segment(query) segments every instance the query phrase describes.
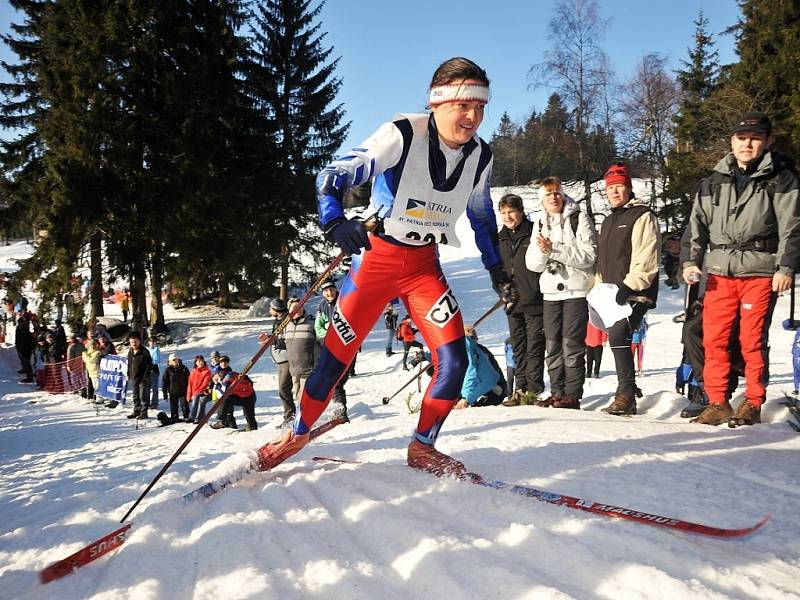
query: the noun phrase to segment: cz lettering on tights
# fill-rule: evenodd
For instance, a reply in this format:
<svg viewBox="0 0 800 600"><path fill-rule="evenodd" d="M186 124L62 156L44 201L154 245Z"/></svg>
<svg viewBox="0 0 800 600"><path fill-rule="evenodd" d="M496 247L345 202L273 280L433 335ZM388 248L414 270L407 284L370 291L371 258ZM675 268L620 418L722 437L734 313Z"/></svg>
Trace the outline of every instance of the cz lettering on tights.
<svg viewBox="0 0 800 600"><path fill-rule="evenodd" d="M443 328L460 310L458 303L452 291L449 287L443 295L438 298L426 315L426 319L438 327Z"/></svg>

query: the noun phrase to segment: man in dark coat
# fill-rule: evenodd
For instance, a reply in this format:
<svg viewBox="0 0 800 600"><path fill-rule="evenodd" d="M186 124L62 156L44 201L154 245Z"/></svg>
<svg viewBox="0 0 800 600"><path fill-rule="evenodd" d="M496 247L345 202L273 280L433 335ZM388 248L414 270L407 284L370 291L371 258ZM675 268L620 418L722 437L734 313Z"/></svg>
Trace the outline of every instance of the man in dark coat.
<svg viewBox="0 0 800 600"><path fill-rule="evenodd" d="M152 361L149 351L143 347L140 334L135 331L130 333L129 339L130 349L127 356L128 382L132 390L134 410L127 418L148 418L148 413L150 376Z"/></svg>
<svg viewBox="0 0 800 600"><path fill-rule="evenodd" d="M180 406L184 421L190 421L189 416L189 406L187 398L188 383L190 374L188 369L177 355L171 354L168 360L168 365L162 377L162 388L164 397L169 399L170 407L170 420L173 424L179 420L179 408Z"/></svg>
<svg viewBox="0 0 800 600"><path fill-rule="evenodd" d="M504 406L516 406L522 404L532 404L538 395L544 391L544 366L545 344L543 313L543 299L539 287L540 274L529 270L525 263L526 252L531 240L533 226L524 213L522 199L514 194L507 194L499 201L499 209L504 224L499 233L499 247L504 269L511 278L520 298L508 316L508 322L514 360L516 364L514 394L504 402Z"/></svg>
<svg viewBox="0 0 800 600"><path fill-rule="evenodd" d="M30 330L30 326L28 321L24 316L20 316L17 321L17 325L15 331L15 343L21 366L21 373L25 375L21 383L34 383L32 365L31 361L33 352L36 346L35 340Z"/></svg>

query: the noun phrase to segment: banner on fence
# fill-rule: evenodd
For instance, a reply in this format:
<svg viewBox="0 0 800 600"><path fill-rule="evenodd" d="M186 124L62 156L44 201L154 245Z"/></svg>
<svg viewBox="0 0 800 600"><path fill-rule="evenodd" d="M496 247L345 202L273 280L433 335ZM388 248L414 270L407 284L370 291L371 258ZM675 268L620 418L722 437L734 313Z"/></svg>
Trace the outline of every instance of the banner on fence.
<svg viewBox="0 0 800 600"><path fill-rule="evenodd" d="M107 355L101 359L98 388L95 392L97 396L118 401L124 403L127 381L127 358L115 355Z"/></svg>

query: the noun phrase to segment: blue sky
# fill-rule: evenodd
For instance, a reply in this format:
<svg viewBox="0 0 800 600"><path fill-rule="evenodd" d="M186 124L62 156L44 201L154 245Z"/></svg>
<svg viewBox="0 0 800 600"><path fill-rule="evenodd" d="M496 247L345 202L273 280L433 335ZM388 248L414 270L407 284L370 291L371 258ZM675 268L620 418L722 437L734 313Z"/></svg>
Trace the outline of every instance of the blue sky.
<svg viewBox="0 0 800 600"><path fill-rule="evenodd" d="M492 82L491 99L480 134L488 140L506 110L515 121L525 118L533 108L543 109L551 89L529 90L527 72L532 65L541 62L544 51L552 46L546 35L556 0L460 0L454 3L433 0L329 0L321 14L321 29L327 32L325 45L334 47L333 56L341 57L337 73L344 80L338 100L343 103L352 126L343 150L356 145L397 112L416 112L424 109L430 77L440 62L452 56L467 56L485 68ZM735 61L734 39L720 32L736 22L740 14L736 0L600 0L600 14L611 21L602 46L621 82L631 77L639 60L648 53L657 52L667 57L671 67L675 69L693 44L694 21L701 9L705 12L723 64ZM18 16L5 0L0 0L0 25L4 32ZM13 60L6 47L0 43L0 58Z"/></svg>

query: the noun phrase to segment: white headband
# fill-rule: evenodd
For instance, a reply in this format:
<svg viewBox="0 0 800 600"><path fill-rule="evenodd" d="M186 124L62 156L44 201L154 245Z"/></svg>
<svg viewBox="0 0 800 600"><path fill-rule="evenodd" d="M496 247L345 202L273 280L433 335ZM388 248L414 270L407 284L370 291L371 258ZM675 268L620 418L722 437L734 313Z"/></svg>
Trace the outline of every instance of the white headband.
<svg viewBox="0 0 800 600"><path fill-rule="evenodd" d="M431 88L428 103L431 107L449 102L460 101L482 101L488 104L489 98L489 88L483 85L469 84L451 84L438 86Z"/></svg>

